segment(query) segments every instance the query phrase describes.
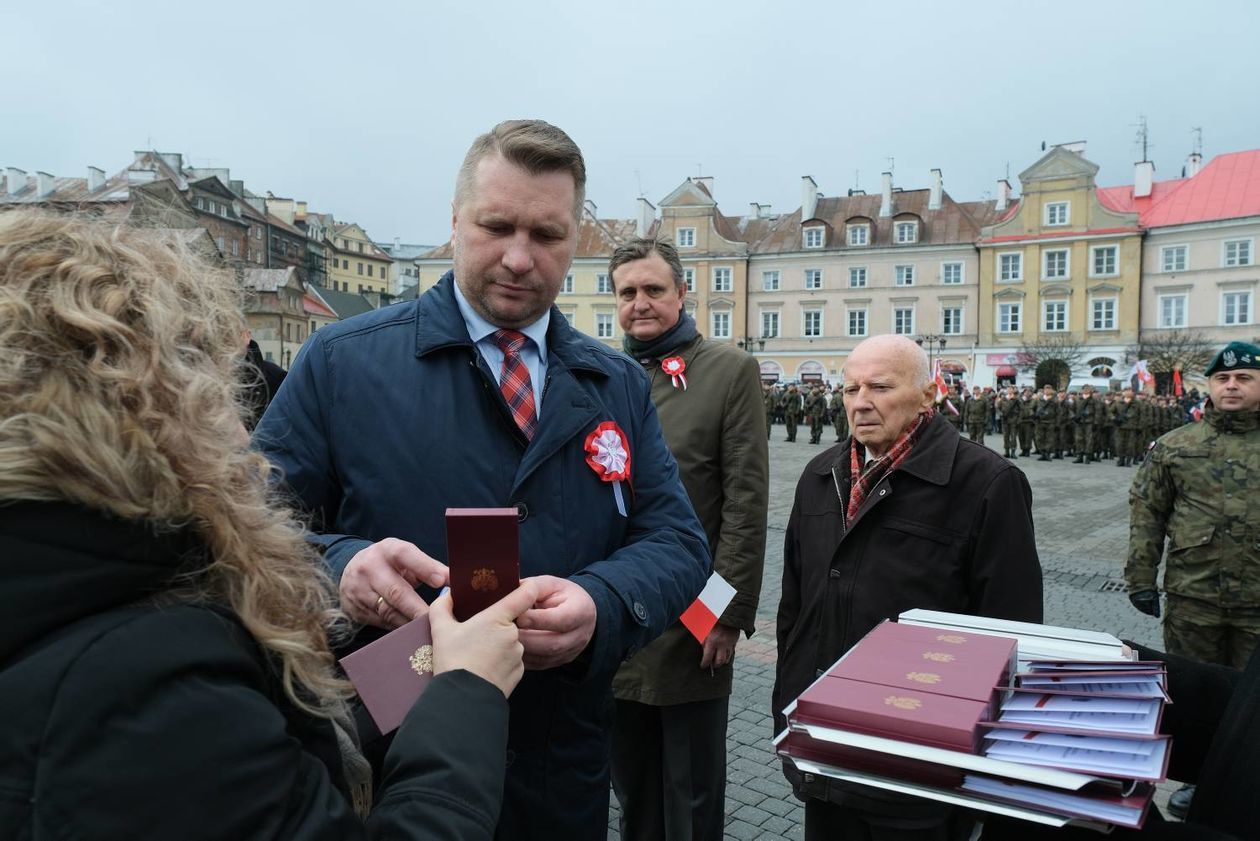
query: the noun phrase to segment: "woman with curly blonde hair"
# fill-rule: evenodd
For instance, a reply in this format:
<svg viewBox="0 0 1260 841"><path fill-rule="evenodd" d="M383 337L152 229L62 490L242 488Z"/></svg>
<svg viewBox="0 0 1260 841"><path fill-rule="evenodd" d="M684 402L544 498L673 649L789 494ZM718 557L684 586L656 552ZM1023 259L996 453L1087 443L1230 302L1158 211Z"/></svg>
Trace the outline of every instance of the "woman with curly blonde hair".
<svg viewBox="0 0 1260 841"><path fill-rule="evenodd" d="M195 258L176 238L96 221L19 210L0 218L0 581L0 837L221 838L490 837L501 800L507 717L506 699L521 675L521 649L512 620L533 602L529 584L465 624L451 619L448 596L431 606L437 678L409 715L392 746L374 807L369 811L370 773L350 738L349 686L338 676L328 642L345 628L332 587L298 520L273 497L267 460L247 447L238 378L244 324L234 277Z"/></svg>

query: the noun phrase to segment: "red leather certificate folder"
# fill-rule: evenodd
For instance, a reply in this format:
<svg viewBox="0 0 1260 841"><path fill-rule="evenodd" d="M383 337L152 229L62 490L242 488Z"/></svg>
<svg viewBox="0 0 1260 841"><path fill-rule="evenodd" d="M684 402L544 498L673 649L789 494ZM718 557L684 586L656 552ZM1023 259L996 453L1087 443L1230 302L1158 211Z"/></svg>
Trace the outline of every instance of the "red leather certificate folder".
<svg viewBox="0 0 1260 841"><path fill-rule="evenodd" d="M805 759L858 771L877 774L927 785L953 788L962 785L964 774L963 769L932 763L917 759L816 740L803 731L789 730L777 746L778 751L793 757Z"/></svg>
<svg viewBox="0 0 1260 841"><path fill-rule="evenodd" d="M400 725L405 716L433 678L432 639L428 615L420 617L341 659L340 663L382 735L390 733Z"/></svg>
<svg viewBox="0 0 1260 841"><path fill-rule="evenodd" d="M949 697L919 690L907 690L827 675L819 680L798 697L792 720L843 729L958 751L977 753L980 739L980 723L988 706L987 702Z"/></svg>
<svg viewBox="0 0 1260 841"><path fill-rule="evenodd" d="M447 556L454 616L463 622L519 587L518 511L514 508L447 508L446 514Z"/></svg>
<svg viewBox="0 0 1260 841"><path fill-rule="evenodd" d="M1008 685L1014 668L1016 648L1015 639L989 635L952 633L924 627L885 622L877 626L827 672L831 676L903 689L985 702L985 718L993 717L998 708L998 687Z"/></svg>

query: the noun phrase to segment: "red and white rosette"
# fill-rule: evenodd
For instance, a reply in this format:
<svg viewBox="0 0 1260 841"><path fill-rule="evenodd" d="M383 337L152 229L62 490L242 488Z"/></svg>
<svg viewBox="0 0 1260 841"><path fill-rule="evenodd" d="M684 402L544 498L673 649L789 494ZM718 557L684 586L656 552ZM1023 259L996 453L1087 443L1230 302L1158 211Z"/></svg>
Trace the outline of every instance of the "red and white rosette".
<svg viewBox="0 0 1260 841"><path fill-rule="evenodd" d="M661 365L662 370L670 376L674 388L678 388L680 380L685 391L687 387L687 381L684 373L686 369L685 361L679 356L672 356L662 360Z"/></svg>
<svg viewBox="0 0 1260 841"><path fill-rule="evenodd" d="M628 516L621 487L622 481L629 482L630 477L631 459L627 437L622 429L613 421L606 421L599 424L586 438L584 447L587 454L584 460L602 481L612 483L618 512L624 517Z"/></svg>

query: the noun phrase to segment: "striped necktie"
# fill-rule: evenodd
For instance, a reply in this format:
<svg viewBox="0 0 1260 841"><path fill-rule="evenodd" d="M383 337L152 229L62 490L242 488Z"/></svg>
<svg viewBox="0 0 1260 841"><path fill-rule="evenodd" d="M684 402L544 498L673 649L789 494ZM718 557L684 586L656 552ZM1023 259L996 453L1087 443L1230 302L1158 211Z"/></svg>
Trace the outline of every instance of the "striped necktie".
<svg viewBox="0 0 1260 841"><path fill-rule="evenodd" d="M504 398L512 412L515 422L528 439L532 439L538 424L533 387L529 371L519 353L528 339L521 333L513 330L497 330L494 335L494 340L504 355L500 379L500 388Z"/></svg>

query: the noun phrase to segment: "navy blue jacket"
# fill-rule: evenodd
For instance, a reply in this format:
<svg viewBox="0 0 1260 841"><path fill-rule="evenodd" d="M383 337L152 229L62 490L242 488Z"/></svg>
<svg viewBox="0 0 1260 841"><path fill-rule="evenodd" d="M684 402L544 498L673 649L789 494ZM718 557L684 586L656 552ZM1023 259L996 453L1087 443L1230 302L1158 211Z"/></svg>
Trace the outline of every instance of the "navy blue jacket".
<svg viewBox="0 0 1260 841"><path fill-rule="evenodd" d="M490 370L471 341L455 300L451 272L417 301L385 308L319 330L308 341L255 433L256 444L272 459L304 506L317 515L328 565L338 577L351 557L372 542L391 537L407 540L437 559L446 560L444 513L447 507L517 507L520 513L521 576L547 574L569 578L589 592L599 611L593 643L578 661L563 668L527 674L510 699L509 766L500 837L603 838L606 834L611 699L610 680L621 662L660 634L700 592L711 566L707 543L661 433L646 377L636 362L580 334L553 307L547 336L548 366L537 433L528 443L515 425ZM618 513L612 489L585 462L584 441L600 422L614 420L630 440L632 493L625 493L628 518Z"/></svg>

